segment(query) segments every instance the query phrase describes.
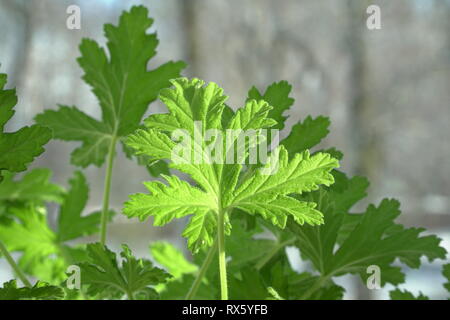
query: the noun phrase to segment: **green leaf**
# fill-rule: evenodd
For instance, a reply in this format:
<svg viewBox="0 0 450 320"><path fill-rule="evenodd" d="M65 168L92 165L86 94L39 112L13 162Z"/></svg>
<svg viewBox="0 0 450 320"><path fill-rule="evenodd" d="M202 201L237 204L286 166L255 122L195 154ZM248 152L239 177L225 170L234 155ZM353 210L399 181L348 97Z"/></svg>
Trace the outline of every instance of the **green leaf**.
<svg viewBox="0 0 450 320"><path fill-rule="evenodd" d="M420 291L419 294L417 297L415 296L410 292L406 290L395 289L395 290L389 292L391 300L428 300L430 299L426 296L424 296Z"/></svg>
<svg viewBox="0 0 450 320"><path fill-rule="evenodd" d="M335 179L335 183L332 187L329 193L330 200L332 201L334 207L334 211L340 213L348 213L353 206L359 201L367 196L367 190L369 186L369 183L366 177L355 176L350 179L347 178L345 174L339 171L334 171L333 175Z"/></svg>
<svg viewBox="0 0 450 320"><path fill-rule="evenodd" d="M3 288L0 288L0 300L60 300L64 298L64 291L61 287L52 286L44 282L39 281L31 288L25 287L19 289L17 286L16 280L12 280L3 284Z"/></svg>
<svg viewBox="0 0 450 320"><path fill-rule="evenodd" d="M105 160L110 144L118 138L128 134L137 128L150 103L156 99L159 90L169 85L169 79L177 77L185 66L184 62L169 62L160 66L153 70L147 72L147 65L150 59L155 56L158 41L155 33L147 34L147 30L152 26L153 20L148 17L148 10L142 6L133 6L131 10L122 14L117 26L106 24L104 28L109 56L97 42L85 38L80 45L81 57L77 60L84 71L83 79L92 87L92 91L98 98L102 113L101 121L97 120L73 107L62 106L57 110L48 110L36 117L36 122L49 127L53 130L55 138L70 141L79 141L83 144L72 153L72 163L78 166L86 167L91 164L101 166Z"/></svg>
<svg viewBox="0 0 450 320"><path fill-rule="evenodd" d="M450 264L447 264L443 266L443 270L442 272L444 276L447 280L447 281L444 285L444 286L450 293Z"/></svg>
<svg viewBox="0 0 450 320"><path fill-rule="evenodd" d="M289 161L287 152L282 146L274 151L267 165L268 168L277 168L273 174L263 174L261 170L243 182L239 188L234 192L234 202L233 206L239 208L252 214L258 213L264 218L271 221L275 225L284 228L287 219L290 215L297 223L302 224L306 222L309 224L314 225L323 223L322 215L319 211L315 210L315 204L297 200L283 195L295 193L300 194L311 191L316 190L320 184L329 185L334 182L333 176L329 172L334 168L338 166L338 162L327 154L318 154L310 156L308 150L301 154L296 154L293 160Z"/></svg>
<svg viewBox="0 0 450 320"><path fill-rule="evenodd" d="M87 293L93 296L99 295L103 298L107 298L118 299L125 295L130 299L155 299L159 296L152 287L159 284L165 283L171 276L161 269L154 267L150 261L142 259L135 258L128 246L122 244L122 250L120 254L122 258L121 264L118 263L115 253L99 243L87 244L87 250L89 258L89 262L84 262L79 264L82 276L82 285L89 285Z"/></svg>
<svg viewBox="0 0 450 320"><path fill-rule="evenodd" d="M15 132L8 133L4 132L6 123L11 119L14 114L13 108L17 103L17 97L14 89L8 90L4 89L7 79L6 74L0 74L0 183L2 179L2 170L7 170L13 172L18 172L26 170L28 164L32 162L35 158L44 152L43 146L51 139L51 131L47 128L36 125L28 127L24 127Z"/></svg>
<svg viewBox="0 0 450 320"><path fill-rule="evenodd" d="M393 221L400 213L398 201L384 199L377 208L370 204L361 221L351 233L335 254L333 264L334 271L337 275L341 272L353 272L358 271L365 274L367 266L374 264L384 266L392 263L397 257L402 262L412 268L418 268L420 265L420 257L425 256L431 261L438 258L444 259L446 254L446 250L439 246L441 240L435 236L419 236L426 229L420 228L405 228L388 236L384 235L387 228L393 225Z"/></svg>
<svg viewBox="0 0 450 320"><path fill-rule="evenodd" d="M180 218L192 214L204 214L215 209L215 205L211 198L201 190L180 179L176 176L163 176L168 183L168 186L158 181L146 182L145 185L151 194L136 194L131 196L129 201L125 203L124 212L128 217L138 217L143 220L150 216L155 216L154 225L161 226L170 222L175 218Z"/></svg>
<svg viewBox="0 0 450 320"><path fill-rule="evenodd" d="M269 297L268 286L265 285L256 269L250 267L246 267L241 270L239 277L232 277L230 280L230 296L232 300L261 300L265 299Z"/></svg>
<svg viewBox="0 0 450 320"><path fill-rule="evenodd" d="M299 201L291 197L285 196L279 196L274 199L265 195L261 196L256 195L239 201L235 203L235 207L239 208L251 214L259 214L266 220L270 221L274 225L284 228L288 217L292 217L298 224L302 225L306 222L311 225L318 225L323 223L322 213L315 209L316 204L312 202L307 202Z"/></svg>
<svg viewBox="0 0 450 320"><path fill-rule="evenodd" d="M287 152L282 146L272 152L266 165L247 175L243 175L243 165L250 154L250 149L260 144L259 139L240 140L243 134L249 130L262 135L262 130L276 125L275 120L267 117L272 109L265 101L248 100L243 107L234 112L229 111L229 120L223 122L220 117L225 110L230 110L225 104L227 97L223 95L223 90L213 83L206 85L201 79L180 79L172 80L173 88L162 89L159 97L167 106L169 113L151 115L145 122L147 128L138 130L127 138L127 145L136 150L137 155L145 155L153 159L167 160L171 162L170 167L187 174L196 182L198 186L193 186L174 176L163 176L169 185L158 182L150 182L145 184L150 193L132 195L126 204L123 213L129 217L139 217L141 220L154 215L154 225L163 225L177 218L193 215L183 233L188 239L188 246L194 253L212 244L216 236L218 211L223 210L224 214L226 234L230 232L229 215L233 210L240 209L251 214L258 214L281 228L285 226L287 218L291 215L298 224L308 223L313 224L322 223L321 213L314 208L314 204L300 201L287 196L293 193L299 194L317 189L320 184L329 185L335 181L329 171L338 166L338 162L327 153L311 155L307 151L294 155L290 161ZM176 150L180 145L170 137L178 129L184 130L186 140L182 154ZM214 143L202 138L207 129L214 129ZM214 158L222 153L222 159Z"/></svg>
<svg viewBox="0 0 450 320"><path fill-rule="evenodd" d="M104 162L112 137L112 133L106 124L91 117L74 107L60 106L57 111L51 110L47 110L43 113L36 116L36 122L46 126L52 129L55 138L68 141L82 141L82 146L74 150L72 154L72 163L79 166L86 167L91 164L99 166Z"/></svg>
<svg viewBox="0 0 450 320"><path fill-rule="evenodd" d="M14 180L14 174L10 173L6 173L4 176L5 178L0 185L0 202L5 201L20 203L31 202L39 205L45 202L52 202L61 203L63 200L63 188L51 182L51 178L52 174L50 170L46 169L34 169L25 174L20 180Z"/></svg>
<svg viewBox="0 0 450 320"><path fill-rule="evenodd" d="M300 274L290 274L290 278L288 280L289 286L288 291L290 299L303 300L305 295L313 288L316 283L320 283L323 284L319 287L308 296L308 300L342 300L345 292L344 288L334 283L332 280L328 279L325 282L321 277L313 275L307 272L304 272Z"/></svg>
<svg viewBox="0 0 450 320"><path fill-rule="evenodd" d="M344 156L342 152L333 147L321 151L321 152L328 153L334 158L339 159L337 160L342 160Z"/></svg>
<svg viewBox="0 0 450 320"><path fill-rule="evenodd" d="M420 259L425 256L431 261L438 258L445 258L446 251L439 244L441 240L434 235L420 236L424 229L418 228L406 228L396 225L394 221L400 214L399 203L394 200L383 200L378 207L370 205L364 214L359 215L359 219L353 221L351 226L341 238L341 241L337 241L340 230L345 224L346 213L342 212L342 208L349 208L354 199L350 201L344 201L345 206L333 205L334 187L339 188L339 185L333 185L328 192L320 190L304 198L310 200L315 200L318 204L318 209L324 213L325 225L316 227L306 226L300 228L294 223L289 224L290 228L297 237L296 245L300 248L302 256L312 261L314 266L321 274L322 278L326 279L350 273L357 273L365 281L370 274L367 273L367 268L372 265L380 267L382 284L387 283L398 284L404 281L404 275L399 268L392 265L396 259L412 268L418 268L420 264ZM348 182L348 189L361 195L368 184L353 179Z"/></svg>
<svg viewBox="0 0 450 320"><path fill-rule="evenodd" d="M157 160L146 164L146 167L150 175L154 177L158 177L164 174L165 175L169 175L170 173L168 165L165 161L159 160Z"/></svg>
<svg viewBox="0 0 450 320"><path fill-rule="evenodd" d="M64 242L95 233L99 230L101 212L96 212L86 216L81 216L87 202L89 193L89 188L85 177L80 171L76 171L73 177L69 181L70 187L69 191L65 194L63 203L61 206L58 218L58 242Z"/></svg>
<svg viewBox="0 0 450 320"><path fill-rule="evenodd" d="M57 283L64 277L67 264L71 264L79 254L78 249L67 246L65 242L95 233L99 229L100 219L100 212L82 216L88 197L88 188L85 178L82 173L77 171L69 182L71 188L66 192L62 192L60 187L49 183L50 171L37 169L25 176L16 189L18 194L29 190L30 194L26 196L21 196L17 199L28 198L28 202L16 202L6 207L6 213L0 221L0 238L10 251L17 251L24 252L18 264L27 272L51 283ZM55 230L50 228L46 210L41 200L37 205L35 200L53 199L44 195L58 191L61 204ZM38 190L40 181L43 190ZM9 186L9 179L4 181ZM111 218L114 212L109 212Z"/></svg>
<svg viewBox="0 0 450 320"><path fill-rule="evenodd" d="M264 94L262 94L255 88L257 87L252 87L248 93L248 100L254 99L255 100L263 100L273 107L269 114L269 118L273 119L278 123L272 128L280 130L284 128L284 123L287 117L282 114L291 107L294 102L294 99L289 97L292 87L287 81L281 81L274 83L267 88Z"/></svg>
<svg viewBox="0 0 450 320"><path fill-rule="evenodd" d="M249 230L245 230L244 225L237 220L233 221L232 228L233 231L231 235L227 240L227 255L231 259L228 264L230 271L234 270L239 271L243 266L250 265L254 266L256 265L272 252L278 249L284 249L278 247L279 243L273 239L257 238L255 237L263 233L264 229L260 228L256 228Z"/></svg>
<svg viewBox="0 0 450 320"><path fill-rule="evenodd" d="M58 248L56 242L56 234L51 230L47 224L45 209L41 207L27 206L10 208L10 216L15 217L6 219L0 223L0 240L5 243L9 251L22 251L23 254L19 261L19 265L28 272L41 262L43 258L58 253Z"/></svg>
<svg viewBox="0 0 450 320"><path fill-rule="evenodd" d="M241 185L234 193L234 201L238 202L257 195L265 196L274 198L279 195L286 195L294 193L303 194L301 193L317 190L320 184L328 186L334 182L334 178L329 172L334 168L338 167L338 162L328 154L323 154L319 153L312 156L306 151L300 154L296 154L294 158L289 160L288 154L285 148L281 146L274 151L268 161L267 168L271 169L270 174L264 174L261 170L241 183Z"/></svg>
<svg viewBox="0 0 450 320"><path fill-rule="evenodd" d="M290 133L281 143L288 151L290 155L304 151L313 147L318 144L321 140L327 136L329 132L328 128L330 124L330 120L326 117L320 116L314 119L309 116L307 118L293 126Z"/></svg>
<svg viewBox="0 0 450 320"><path fill-rule="evenodd" d="M151 254L155 260L167 270L173 277L173 279L178 279L183 275L193 273L198 271L198 267L194 264L190 262L184 257L183 253L170 243L157 241L151 244L150 247Z"/></svg>

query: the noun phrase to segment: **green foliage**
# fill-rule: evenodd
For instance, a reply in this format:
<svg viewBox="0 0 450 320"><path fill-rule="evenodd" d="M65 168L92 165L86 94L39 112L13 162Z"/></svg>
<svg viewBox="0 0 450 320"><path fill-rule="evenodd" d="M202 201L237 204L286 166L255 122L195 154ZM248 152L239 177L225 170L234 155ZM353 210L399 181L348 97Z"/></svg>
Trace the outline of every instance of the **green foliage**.
<svg viewBox="0 0 450 320"><path fill-rule="evenodd" d="M398 284L404 282L404 275L399 267L392 266L393 262L397 259L411 268L418 268L420 264L420 257L425 256L431 261L437 258L444 259L446 254L445 250L439 246L441 240L434 236L419 236L425 229L417 228L405 228L393 222L400 214L398 201L384 199L378 207L369 205L365 213L358 215L336 211L334 204L330 198L334 191L332 186L329 191L320 191L314 194L310 194L308 198L320 200L318 207L324 212L324 218L328 223L321 228L299 228L294 224L290 224L291 230L297 239L296 244L305 258L311 260L314 266L321 274L322 279L327 279L349 273L359 274L364 281L369 275L366 270L368 266L373 265L380 267L382 284L387 283ZM341 237L341 241L337 250L338 238L341 229L344 233ZM346 223L353 224L346 230L342 228Z"/></svg>
<svg viewBox="0 0 450 320"><path fill-rule="evenodd" d="M290 154L298 153L311 148L318 144L321 140L327 136L329 132L328 128L330 124L330 122L328 118L321 116L314 119L308 115L303 121L298 123L293 126L291 132L287 138L282 141L282 145L286 147Z"/></svg>
<svg viewBox="0 0 450 320"><path fill-rule="evenodd" d="M450 294L450 264L447 264L443 266L443 274L447 281L444 285L444 286Z"/></svg>
<svg viewBox="0 0 450 320"><path fill-rule="evenodd" d="M412 293L408 292L410 291L397 289L390 292L390 298L393 300L429 300L429 298L425 296L421 293L416 297Z"/></svg>
<svg viewBox="0 0 450 320"><path fill-rule="evenodd" d="M52 286L46 283L38 281L34 286L30 288L28 287L18 288L15 280L12 280L3 284L3 288L0 288L0 300L58 300L64 298L64 291L60 287Z"/></svg>
<svg viewBox="0 0 450 320"><path fill-rule="evenodd" d="M287 81L281 81L277 83L274 83L268 87L263 95L254 87L251 88L248 93L248 100L255 100L259 101L262 100L268 103L269 105L275 107L269 111L268 117L275 120L276 124L272 127L280 130L284 128L284 122L288 118L282 114L289 109L294 102L293 98L289 97L292 87Z"/></svg>
<svg viewBox="0 0 450 320"><path fill-rule="evenodd" d="M169 79L177 77L185 66L184 62L168 62L151 71L147 71L147 63L155 56L158 43L156 33L147 34L147 30L152 26L153 20L148 17L148 10L140 5L122 14L117 26L106 24L104 28L109 56L101 46L93 40L85 39L81 42L80 48L81 56L78 61L84 72L83 78L91 87L99 102L102 113L101 121L93 118L74 107L62 106L57 110L48 110L36 117L37 122L52 129L55 138L70 141L79 141L83 144L72 153L72 163L78 166L86 167L91 164L99 166L103 164L111 144L118 138L123 137L132 132L139 126L140 122L150 103L156 99L159 90L169 85Z"/></svg>
<svg viewBox="0 0 450 320"><path fill-rule="evenodd" d="M26 170L27 166L33 159L41 154L44 150L43 146L51 139L51 133L49 129L38 125L33 125L28 127L24 127L15 132L5 132L5 127L7 123L13 116L15 112L13 109L17 103L17 97L14 89L5 89L7 78L6 74L0 74L0 182L3 178L2 173L3 170L14 172L18 172Z"/></svg>
<svg viewBox="0 0 450 320"><path fill-rule="evenodd" d="M87 202L89 190L84 176L80 171L75 172L69 183L70 187L68 191L61 192L62 187L52 184L48 179L51 173L47 170L36 169L32 171L20 181L9 185L11 194L20 195L23 190L37 190L36 182L42 181L42 193L36 192L31 198L19 197L22 201L8 206L3 217L0 221L0 239L10 251L18 251L23 253L19 261L19 266L29 273L53 284L65 279L65 267L70 264L83 254L78 247L73 247L67 244L68 241L97 233L99 229L100 219L100 212L95 212L85 216L81 215ZM47 210L43 205L43 200L55 200L55 195L59 195L57 199L61 202L55 229L50 227ZM40 180L29 179L30 176L39 178ZM17 200L16 196L5 200ZM7 179L3 182L8 184L10 180ZM111 217L114 212L110 212Z"/></svg>
<svg viewBox="0 0 450 320"><path fill-rule="evenodd" d="M283 229L289 216L300 225L306 223L314 225L323 223L322 214L316 210L313 202L295 200L290 194L299 194L317 189L320 184L329 185L333 183L333 177L328 173L339 164L327 153L319 153L312 156L306 151L289 159L287 152L282 146L272 152L267 164L263 169L272 170L276 167L276 172L272 174L264 174L261 170L250 176L242 177L243 164L207 164L213 161L198 162L171 163L171 167L188 174L197 182L198 186L193 186L175 176L164 176L167 184L159 182L144 183L151 194L134 194L125 205L124 212L127 216L144 219L151 215L155 217L154 224L158 226L164 225L176 218L193 215L183 234L188 240L188 246L194 252L198 252L201 248L211 246L216 236L217 222L219 211L225 212L225 221L229 220L228 213L238 208L252 215L258 215ZM183 128L193 137L198 133L194 121L200 121L205 129L216 129L224 134L219 139L223 139L223 154L239 150L235 148L226 149L226 130L258 130L271 127L277 123L267 116L272 108L264 101L248 100L244 107L234 112L226 126L222 124L220 117L226 107L224 103L226 99L221 89L213 82L205 86L203 81L196 79L190 80L183 78L172 81L174 88L161 90L160 98L168 107L169 113L152 115L145 122L148 129L140 129L128 137L127 144L138 152L154 158L172 160L172 150L176 143L169 137L174 128ZM204 159L209 156L203 151L208 147L203 140L194 142L191 150L193 157L200 156ZM229 223L225 227L229 233Z"/></svg>
<svg viewBox="0 0 450 320"><path fill-rule="evenodd" d="M46 202L52 202L61 203L63 200L63 188L51 182L52 172L48 169L33 169L27 173L19 180L14 180L14 174L7 172L4 175L4 179L0 186L0 203L7 204L14 204L33 203L39 205L41 205Z"/></svg>
<svg viewBox="0 0 450 320"><path fill-rule="evenodd" d="M18 289L16 280L7 281L0 290L0 300L31 299L255 299L285 300L300 299L331 300L344 298L345 288L336 284L336 278L346 275L357 275L364 284L369 278L368 267L375 266L380 269L381 286L405 283L405 268L419 268L423 259L446 259L446 250L440 246L441 239L420 228L407 228L396 222L401 214L399 201L384 198L378 205L371 204L364 210L354 209L367 195L369 183L365 177L349 177L337 169L343 153L335 148L322 149L318 146L329 133L330 120L325 117L306 117L296 124L278 146L264 150L262 146L278 136L273 130L285 129L286 113L292 106L291 87L286 81L275 82L262 92L252 86L243 107L235 110L226 104L227 97L218 85L197 79L179 78L184 62L169 62L149 71L146 64L155 56L158 42L155 33L147 33L153 22L145 8L139 5L122 14L117 26L105 24L106 50L93 40L84 39L80 46L81 56L78 61L84 72L83 78L91 87L99 102L102 116L100 121L74 107L60 106L58 110L48 110L36 117L37 122L52 129L54 138L82 143L72 154L71 162L78 166L101 165L108 159L102 212L85 213L90 189L82 171L74 171L67 190L51 182L51 170L35 168L19 178L14 172L24 171L29 163L42 152L51 135L50 129L36 125L11 133L4 133L7 121L13 116L17 98L14 90L5 90L6 76L0 73L0 240L0 251L24 286ZM124 215L145 220L152 216L154 226L163 226L176 219L189 217L183 234L193 259L171 244L158 241L150 244L151 260L135 257L127 245L123 244L119 254L105 247L106 223L115 213L108 210L109 192L116 142L121 142L127 156L135 155L140 165L146 166L150 174L162 178L144 183L149 193L132 194L123 209ZM67 267L75 264L80 268L81 290L66 289ZM159 96L168 109L167 113L151 115L140 124L148 105ZM424 300L429 298L396 288L389 294L393 300ZM101 243L79 244L86 236L95 235L101 231ZM450 293L450 263L443 266L446 288ZM240 141L239 132L253 131L257 138ZM291 257L301 260L300 268L294 268ZM9 251L22 254L16 264ZM26 274L39 279L33 286L27 279ZM173 173L177 171L188 176L185 180ZM259 152L256 160L251 156L256 148ZM219 269L212 262L219 260Z"/></svg>
<svg viewBox="0 0 450 320"><path fill-rule="evenodd" d="M101 298L118 299L125 295L130 299L158 299L158 293L151 286L166 282L170 275L163 270L155 267L149 260L135 258L127 245L122 245L122 251L120 254L122 261L121 265L117 261L116 254L111 251L106 247L99 243L95 243L87 245L88 262L84 262L80 264L83 285L89 285L87 292L89 296L96 296Z"/></svg>
<svg viewBox="0 0 450 320"><path fill-rule="evenodd" d="M69 182L70 186L70 190L65 194L63 204L60 209L58 220L57 237L59 242L61 243L85 236L94 234L98 232L100 221L100 212L95 212L83 217L82 213L87 203L89 192L89 188L87 184L86 179L80 171L76 171Z"/></svg>

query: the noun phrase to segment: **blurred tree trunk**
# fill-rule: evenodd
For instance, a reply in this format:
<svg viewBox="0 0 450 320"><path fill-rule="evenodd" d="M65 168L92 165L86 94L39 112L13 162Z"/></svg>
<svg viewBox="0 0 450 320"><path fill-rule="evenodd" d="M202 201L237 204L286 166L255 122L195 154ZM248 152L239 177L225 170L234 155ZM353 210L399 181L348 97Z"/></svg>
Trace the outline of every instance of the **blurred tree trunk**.
<svg viewBox="0 0 450 320"><path fill-rule="evenodd" d="M366 176L372 177L371 173L376 170L376 163L374 160L374 155L377 151L374 140L375 139L371 139L370 125L371 121L371 110L372 106L369 94L369 75L365 37L366 25L366 9L368 5L366 1L354 0L347 0L348 10L349 28L346 35L346 40L350 56L350 111L348 116L350 117L353 130L351 137L355 150L354 169L356 174ZM357 295L358 299L371 299L372 295L363 282L357 281Z"/></svg>
<svg viewBox="0 0 450 320"><path fill-rule="evenodd" d="M200 47L198 42L201 40L199 35L198 28L198 17L197 12L198 0L187 0L181 2L181 8L183 20L182 26L183 26L184 41L184 45L186 52L186 58L188 65L187 71L189 75L194 77L198 75L200 66L199 63L199 55L198 51Z"/></svg>
<svg viewBox="0 0 450 320"><path fill-rule="evenodd" d="M349 115L354 131L352 135L355 157L355 173L361 175L367 176L371 179L376 178L377 161L379 152L374 138L371 124L373 108L372 100L370 94L369 63L367 60L367 47L365 35L368 31L366 27L366 9L369 5L368 1L348 0L348 18L350 22L346 37L348 48L350 52L351 61L350 80L350 110Z"/></svg>

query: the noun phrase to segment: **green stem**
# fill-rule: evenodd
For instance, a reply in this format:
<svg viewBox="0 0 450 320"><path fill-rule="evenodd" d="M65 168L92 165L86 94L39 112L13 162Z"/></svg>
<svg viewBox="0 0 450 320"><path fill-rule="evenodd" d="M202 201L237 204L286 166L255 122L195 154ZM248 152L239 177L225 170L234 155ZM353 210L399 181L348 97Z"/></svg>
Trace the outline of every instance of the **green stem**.
<svg viewBox="0 0 450 320"><path fill-rule="evenodd" d="M101 220L100 242L104 245L106 244L107 228L109 217L109 204L111 185L113 164L115 155L116 144L117 140L117 135L113 135L109 148L104 186L103 201Z"/></svg>
<svg viewBox="0 0 450 320"><path fill-rule="evenodd" d="M134 297L133 293L129 290L128 289L126 293L128 300L134 300Z"/></svg>
<svg viewBox="0 0 450 320"><path fill-rule="evenodd" d="M0 243L0 251L4 256L18 277L23 283L26 286L31 288L32 286L31 284L19 266L17 265L5 246L1 240Z"/></svg>
<svg viewBox="0 0 450 320"><path fill-rule="evenodd" d="M217 250L217 240L209 250L205 259L198 273L196 278L193 283L190 289L185 298L185 300L190 300L194 298L203 279L203 278L211 263Z"/></svg>
<svg viewBox="0 0 450 320"><path fill-rule="evenodd" d="M221 300L228 300L227 274L226 265L225 241L224 224L224 212L222 208L219 208L218 217L218 242L219 258L218 256L219 264L219 274L221 290Z"/></svg>

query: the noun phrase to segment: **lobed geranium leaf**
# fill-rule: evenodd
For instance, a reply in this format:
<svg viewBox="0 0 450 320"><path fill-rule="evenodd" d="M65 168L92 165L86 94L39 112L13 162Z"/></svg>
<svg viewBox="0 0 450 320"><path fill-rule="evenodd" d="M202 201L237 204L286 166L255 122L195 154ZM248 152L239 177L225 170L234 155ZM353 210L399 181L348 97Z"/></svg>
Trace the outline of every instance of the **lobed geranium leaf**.
<svg viewBox="0 0 450 320"><path fill-rule="evenodd" d="M82 285L89 285L87 292L90 295L95 296L99 295L103 298L118 299L125 295L130 299L157 299L159 294L151 287L163 283L165 283L171 276L161 269L154 267L152 263L148 260L140 259L135 258L128 246L122 244L122 250L120 254L122 262L118 263L115 253L111 251L106 247L99 243L87 244L87 252L89 257L89 261L80 263L82 278Z"/></svg>
<svg viewBox="0 0 450 320"><path fill-rule="evenodd" d="M194 252L211 245L215 239L217 227L217 218L219 210L225 211L225 233L230 233L229 214L236 209L261 216L283 229L290 215L298 223L318 224L323 223L321 213L314 208L315 204L299 201L287 195L295 193L299 194L315 190L322 184L327 186L333 183L334 179L330 172L334 168L338 167L338 161L325 153L319 153L312 156L306 151L289 159L286 149L280 147L272 151L265 166L256 169L253 175L243 175L244 165L249 159L251 148L257 147L264 141L263 130L274 126L278 123L269 117L272 108L263 100L248 100L243 107L234 112L225 105L226 98L223 94L223 90L213 83L206 85L200 79L180 79L172 80L173 88L162 89L159 97L167 106L169 113L151 115L145 122L147 129L139 129L128 137L126 143L140 155L145 155L155 159L171 161L170 167L186 173L197 183L198 188L173 176L164 178L168 185L157 182L145 183L151 194L134 194L126 204L123 213L129 217L139 217L141 220L153 215L155 225L163 225L175 218L193 215L183 234L188 240L189 248ZM181 129L187 136L192 138L183 152L173 151L180 145L170 138L177 129ZM257 138L240 141L240 134L252 129ZM286 106L291 104L285 100L289 90L279 93L276 85L272 95L280 94L279 101L284 100ZM202 138L207 129L214 129L215 136L213 142ZM221 116L226 109L228 114L228 121L222 121ZM239 134L229 136L231 132Z"/></svg>
<svg viewBox="0 0 450 320"><path fill-rule="evenodd" d="M32 288L26 287L18 288L17 285L16 280L11 280L11 281L4 283L2 288L0 288L0 300L59 300L63 299L65 295L63 289L59 287L50 285L44 282L38 281Z"/></svg>
<svg viewBox="0 0 450 320"><path fill-rule="evenodd" d="M396 289L389 292L390 298L393 300L429 300L429 298L420 292L418 296L415 296L410 292L406 290L405 290Z"/></svg>
<svg viewBox="0 0 450 320"><path fill-rule="evenodd" d="M84 176L80 171L76 171L73 177L69 180L70 188L68 192L64 196L64 200L60 208L60 211L58 217L57 229L58 239L59 242L64 242L75 239L80 237L95 234L99 229L101 212L95 212L86 216L82 216L83 210L85 209L89 194L89 187ZM110 212L111 217L113 213Z"/></svg>
<svg viewBox="0 0 450 320"><path fill-rule="evenodd" d="M77 171L69 182L70 186L69 191L63 191L62 188L49 182L50 171L41 169L35 169L14 185L12 184L8 177L5 181L6 185L11 187L10 192L15 193L20 197L11 199L23 201L16 201L6 207L4 216L0 221L0 238L10 251L18 251L23 253L18 264L27 272L44 280L53 283L63 278L66 265L72 263L79 254L76 248L68 246L66 242L93 234L98 231L100 222L100 213L96 212L83 216L82 213L86 205L89 190L84 175ZM51 228L43 201L57 199L60 203L60 207L55 228ZM21 196L27 190L34 191L28 195ZM114 212L110 212L108 216L113 217ZM41 190L38 189L41 182Z"/></svg>
<svg viewBox="0 0 450 320"><path fill-rule="evenodd" d="M6 74L0 74L0 183L3 178L2 174L2 170L14 172L18 172L26 170L28 164L32 162L35 158L44 152L43 146L51 139L52 135L50 129L37 125L33 125L29 127L23 127L15 132L4 132L5 126L15 113L13 109L17 102L16 90L12 89L4 89L7 79Z"/></svg>
<svg viewBox="0 0 450 320"><path fill-rule="evenodd" d="M80 45L81 57L77 60L84 71L83 79L92 87L92 91L98 98L102 113L102 117L100 121L82 112L74 107L62 106L57 110L48 110L36 117L36 122L49 127L53 130L55 138L70 141L81 141L83 145L72 152L72 163L78 166L86 167L91 164L98 166L102 165L106 157L111 143L135 130L138 126L150 103L155 100L160 90L169 85L169 79L177 77L185 66L184 62L168 62L148 72L147 67L149 60L155 56L158 40L155 33L148 34L147 31L153 23L152 19L148 17L148 10L142 6L133 6L131 10L122 14L117 26L106 24L104 29L107 40L108 56L105 51L97 42L85 38Z"/></svg>

